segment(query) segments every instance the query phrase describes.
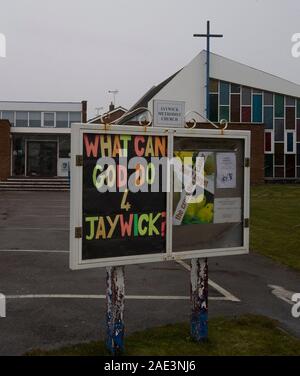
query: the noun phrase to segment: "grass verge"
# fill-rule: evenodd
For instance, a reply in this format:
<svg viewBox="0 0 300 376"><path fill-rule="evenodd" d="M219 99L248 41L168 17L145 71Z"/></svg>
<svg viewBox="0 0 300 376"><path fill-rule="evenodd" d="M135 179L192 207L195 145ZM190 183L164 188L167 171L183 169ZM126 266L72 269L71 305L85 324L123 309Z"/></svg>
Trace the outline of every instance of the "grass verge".
<svg viewBox="0 0 300 376"><path fill-rule="evenodd" d="M279 329L277 322L266 317L254 315L245 315L240 317L228 318L214 318L209 321L209 340L204 343L197 343L193 341L189 335L189 327L187 323L182 323L154 328L135 333L127 337L125 342L126 352L124 355L149 355L154 356L195 355L195 356L214 355L300 355L300 340L293 337ZM36 356L95 356L108 355L104 345L103 341L99 341L69 346L49 351L35 350L25 355Z"/></svg>
<svg viewBox="0 0 300 376"><path fill-rule="evenodd" d="M255 251L296 270L300 271L300 185L277 184L275 185L267 184L251 188L250 237L250 249Z"/></svg>

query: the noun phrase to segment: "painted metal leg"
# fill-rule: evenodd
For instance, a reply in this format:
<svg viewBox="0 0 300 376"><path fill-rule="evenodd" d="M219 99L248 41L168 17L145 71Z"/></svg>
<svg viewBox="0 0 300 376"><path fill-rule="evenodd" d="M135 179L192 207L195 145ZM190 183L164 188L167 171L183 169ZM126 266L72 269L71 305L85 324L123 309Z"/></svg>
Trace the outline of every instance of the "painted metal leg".
<svg viewBox="0 0 300 376"><path fill-rule="evenodd" d="M124 277L124 267L107 267L107 289L106 293L107 311L106 315L107 327L107 332L106 345L109 351L114 355L120 355L124 350L124 320L123 322L124 308L125 282Z"/></svg>
<svg viewBox="0 0 300 376"><path fill-rule="evenodd" d="M191 283L190 287L191 307L191 334L192 338L199 342L208 339L208 266L207 259L191 259Z"/></svg>

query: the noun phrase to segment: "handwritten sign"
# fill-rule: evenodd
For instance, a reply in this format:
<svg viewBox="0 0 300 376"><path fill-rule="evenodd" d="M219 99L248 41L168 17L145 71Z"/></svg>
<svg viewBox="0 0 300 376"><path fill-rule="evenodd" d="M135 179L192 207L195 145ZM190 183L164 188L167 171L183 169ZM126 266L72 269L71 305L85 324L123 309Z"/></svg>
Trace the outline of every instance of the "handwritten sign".
<svg viewBox="0 0 300 376"><path fill-rule="evenodd" d="M82 259L85 260L165 252L166 226L166 194L162 189L162 182L156 191L151 190L154 180L154 176L159 174L159 168L154 167L152 161L153 157L157 158L166 157L167 153L167 138L163 136L114 134L106 134L84 133L83 138L83 203L82 220L83 228L82 251Z"/></svg>

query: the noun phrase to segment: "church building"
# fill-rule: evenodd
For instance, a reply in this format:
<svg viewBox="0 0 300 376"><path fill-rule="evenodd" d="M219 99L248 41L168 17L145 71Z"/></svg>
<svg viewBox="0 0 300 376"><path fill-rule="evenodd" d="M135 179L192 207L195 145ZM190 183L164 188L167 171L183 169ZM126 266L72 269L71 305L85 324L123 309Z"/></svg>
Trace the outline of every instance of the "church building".
<svg viewBox="0 0 300 376"><path fill-rule="evenodd" d="M210 120L217 123L222 119L226 119L232 128L239 129L262 129L262 149L256 141L256 136L252 134L252 161L260 157L263 162L261 167L264 181L295 181L300 180L300 85L210 52L209 112L207 116ZM122 122L131 123L136 122L143 112L139 107L146 107L153 113L154 100L185 101L185 112L196 111L201 114L206 115L206 53L204 49L187 65L160 84L150 89L129 111L135 111L134 116L129 116ZM257 164L251 162L251 168L260 168ZM199 118L195 119L201 123L204 119Z"/></svg>

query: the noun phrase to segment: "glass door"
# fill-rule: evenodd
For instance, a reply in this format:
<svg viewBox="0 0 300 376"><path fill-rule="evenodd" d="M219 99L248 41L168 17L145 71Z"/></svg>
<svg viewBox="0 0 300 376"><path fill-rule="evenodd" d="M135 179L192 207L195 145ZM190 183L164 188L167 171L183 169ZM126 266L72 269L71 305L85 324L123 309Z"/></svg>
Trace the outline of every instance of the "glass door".
<svg viewBox="0 0 300 376"><path fill-rule="evenodd" d="M27 141L27 176L39 176L50 177L57 176L57 142L49 141Z"/></svg>

